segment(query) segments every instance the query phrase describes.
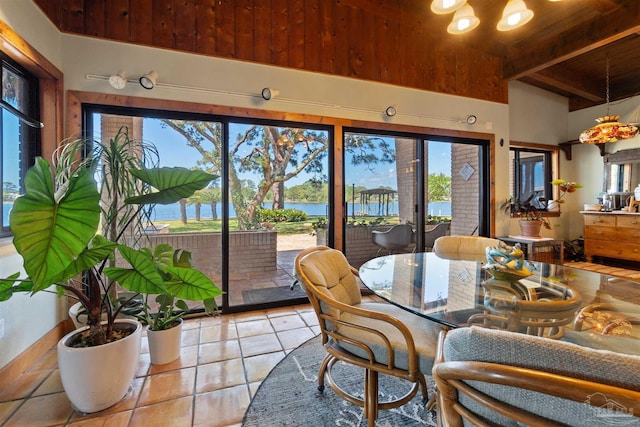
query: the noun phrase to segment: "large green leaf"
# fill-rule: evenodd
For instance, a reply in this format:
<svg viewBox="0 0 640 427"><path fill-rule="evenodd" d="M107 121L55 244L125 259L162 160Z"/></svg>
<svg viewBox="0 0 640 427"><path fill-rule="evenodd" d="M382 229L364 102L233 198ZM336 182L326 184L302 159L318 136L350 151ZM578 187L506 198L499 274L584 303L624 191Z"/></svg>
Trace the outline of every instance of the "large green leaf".
<svg viewBox="0 0 640 427"><path fill-rule="evenodd" d="M115 281L128 290L139 293L150 294L168 293L166 289L163 285L163 280L161 276L157 271L155 263L146 255L142 251L138 251L126 246L119 245L118 250L125 260L130 264L132 268L123 268L115 267L105 268L104 272L106 276Z"/></svg>
<svg viewBox="0 0 640 427"><path fill-rule="evenodd" d="M13 293L20 292L28 292L32 291L33 286L33 282L29 281L20 281L19 279L20 273L18 272L13 274L6 279L0 279L0 302L10 299Z"/></svg>
<svg viewBox="0 0 640 427"><path fill-rule="evenodd" d="M70 177L65 187L55 189L49 164L41 158L37 158L35 164L27 173L25 180L25 194L16 200L10 214L10 226L14 236L13 241L17 250L23 257L25 270L34 282L33 292L49 287L76 258L84 249L96 232L99 222L100 211L99 204L99 194L90 169L79 169L77 174Z"/></svg>
<svg viewBox="0 0 640 427"><path fill-rule="evenodd" d="M208 277L201 272L190 268L178 267L168 267L166 270L180 280L173 281L165 284L171 295L176 297L194 301L202 301L206 299L215 298L223 293Z"/></svg>
<svg viewBox="0 0 640 427"><path fill-rule="evenodd" d="M87 270L111 256L118 245L115 243L110 241L99 235L96 235L88 248L79 255L62 273L60 277L55 280L56 282L60 282L72 277L85 270Z"/></svg>
<svg viewBox="0 0 640 427"><path fill-rule="evenodd" d="M161 168L139 169L130 170L131 174L140 180L157 190L148 194L128 198L125 203L132 204L168 204L175 203L184 198L188 198L196 191L206 187L211 181L218 178L218 176L206 173L200 170L194 170L178 167L170 168L165 167Z"/></svg>

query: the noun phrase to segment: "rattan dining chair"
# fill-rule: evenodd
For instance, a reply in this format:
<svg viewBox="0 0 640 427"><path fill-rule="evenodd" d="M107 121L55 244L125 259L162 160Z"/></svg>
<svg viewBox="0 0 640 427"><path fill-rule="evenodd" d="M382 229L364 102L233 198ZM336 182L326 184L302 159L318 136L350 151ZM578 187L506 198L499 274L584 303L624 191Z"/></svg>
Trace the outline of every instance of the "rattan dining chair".
<svg viewBox="0 0 640 427"><path fill-rule="evenodd" d="M438 333L442 328L437 324L387 303L363 302L360 294L358 274L340 251L323 246L318 246L301 251L295 259L295 271L301 285L306 292L318 318L323 344L327 354L322 363L318 376L318 389L323 391L325 379L332 390L339 396L355 405L362 407L369 426L374 426L380 409L390 409L406 404L420 391L426 403L427 397L425 374L430 374L434 359ZM338 360L364 369L364 395L362 399L342 390L332 377L331 372L334 365ZM412 383L410 390L403 396L392 401L379 402L378 377L380 373L400 378Z"/></svg>
<svg viewBox="0 0 640 427"><path fill-rule="evenodd" d="M486 248L497 246L500 241L496 239L479 236L461 235L452 235L450 236L442 236L435 240L433 247L433 251L438 256L442 258L458 260L486 261Z"/></svg>
<svg viewBox="0 0 640 427"><path fill-rule="evenodd" d="M438 425L457 427L466 425L517 426L525 425L532 426L567 425L573 426L602 425L640 425L640 356L593 349L566 342L518 333L474 327L467 327L441 333L433 373L438 392Z"/></svg>

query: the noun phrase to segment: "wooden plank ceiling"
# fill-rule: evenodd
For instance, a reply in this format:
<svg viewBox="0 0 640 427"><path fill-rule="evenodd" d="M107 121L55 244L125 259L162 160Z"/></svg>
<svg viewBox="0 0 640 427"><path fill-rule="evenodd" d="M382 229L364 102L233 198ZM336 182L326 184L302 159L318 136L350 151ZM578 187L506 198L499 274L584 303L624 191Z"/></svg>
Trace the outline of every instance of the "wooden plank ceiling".
<svg viewBox="0 0 640 427"><path fill-rule="evenodd" d="M606 102L606 60L610 61L610 101L614 101L640 94L640 0L526 0L528 7L534 11L535 17L524 27L503 34L495 29L507 0L468 0L482 23L469 34L454 36L445 32L452 15L434 15L429 9L430 0L387 1L383 0L33 0L61 31L126 42L372 80L501 102L506 102L506 80L519 80L568 97L571 111Z"/></svg>

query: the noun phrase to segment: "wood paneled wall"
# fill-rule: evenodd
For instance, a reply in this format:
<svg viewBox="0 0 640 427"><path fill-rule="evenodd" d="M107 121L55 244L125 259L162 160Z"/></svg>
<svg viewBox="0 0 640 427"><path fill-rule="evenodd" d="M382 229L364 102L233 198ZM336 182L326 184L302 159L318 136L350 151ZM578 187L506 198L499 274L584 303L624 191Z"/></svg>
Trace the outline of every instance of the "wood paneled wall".
<svg viewBox="0 0 640 427"><path fill-rule="evenodd" d="M191 52L224 58L236 59L380 82L503 103L507 103L507 81L502 79L502 59L465 46L459 41L433 28L434 15L428 11L429 0L402 0L402 7L389 6L387 0L33 0L61 31L125 42Z"/></svg>

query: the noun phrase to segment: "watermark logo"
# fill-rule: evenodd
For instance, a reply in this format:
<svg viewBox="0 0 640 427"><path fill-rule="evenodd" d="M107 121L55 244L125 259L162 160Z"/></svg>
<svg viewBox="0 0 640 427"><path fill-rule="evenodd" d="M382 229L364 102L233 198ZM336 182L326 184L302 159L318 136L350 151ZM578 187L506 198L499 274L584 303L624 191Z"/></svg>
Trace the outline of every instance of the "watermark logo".
<svg viewBox="0 0 640 427"><path fill-rule="evenodd" d="M594 393L586 397L585 403L590 405L594 415L593 417L595 422L599 425L626 426L629 425L640 425L640 418L634 417L633 408L627 408L619 403L609 398L602 393Z"/></svg>

